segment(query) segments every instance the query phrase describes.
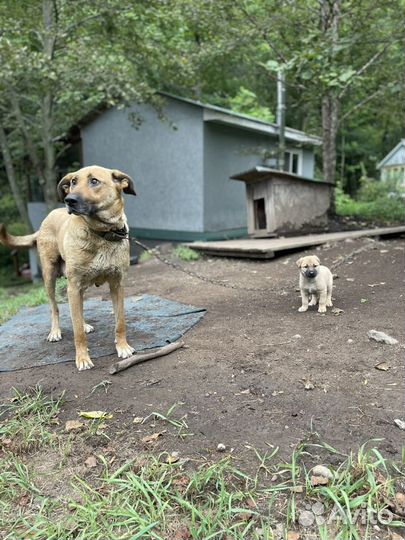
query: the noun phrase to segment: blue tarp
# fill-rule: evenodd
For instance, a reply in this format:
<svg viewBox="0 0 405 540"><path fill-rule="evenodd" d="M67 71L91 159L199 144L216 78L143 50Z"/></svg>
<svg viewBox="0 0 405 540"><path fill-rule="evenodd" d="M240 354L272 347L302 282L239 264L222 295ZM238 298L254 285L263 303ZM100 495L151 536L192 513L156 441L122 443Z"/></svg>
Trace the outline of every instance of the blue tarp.
<svg viewBox="0 0 405 540"><path fill-rule="evenodd" d="M33 308L24 308L10 320L0 327L0 371L12 371L25 368L69 361L73 361L75 356L72 327L68 304L61 304L60 311L62 341L51 343L45 341L50 329L50 309L48 305L43 305ZM141 296L126 298L125 303L128 342L138 351L160 347L177 340L203 317L206 309L182 304L155 296L146 294ZM114 317L111 302L98 299L88 299L84 305L84 316L87 323L93 325L96 331L88 335L90 357L93 359L116 354L114 343Z"/></svg>

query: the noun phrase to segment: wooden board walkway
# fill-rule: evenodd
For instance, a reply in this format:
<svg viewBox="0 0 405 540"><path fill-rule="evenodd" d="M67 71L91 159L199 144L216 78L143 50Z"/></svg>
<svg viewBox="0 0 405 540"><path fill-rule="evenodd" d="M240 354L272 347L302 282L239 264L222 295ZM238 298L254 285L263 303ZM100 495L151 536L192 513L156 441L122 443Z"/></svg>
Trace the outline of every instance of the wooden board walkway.
<svg viewBox="0 0 405 540"><path fill-rule="evenodd" d="M273 258L276 252L292 249L302 248L348 239L353 239L361 237L382 236L398 235L405 232L405 226L399 226L395 227L387 227L330 233L315 234L302 236L271 238L249 238L220 241L202 242L195 242L186 244L187 246L204 252L209 255L263 259Z"/></svg>

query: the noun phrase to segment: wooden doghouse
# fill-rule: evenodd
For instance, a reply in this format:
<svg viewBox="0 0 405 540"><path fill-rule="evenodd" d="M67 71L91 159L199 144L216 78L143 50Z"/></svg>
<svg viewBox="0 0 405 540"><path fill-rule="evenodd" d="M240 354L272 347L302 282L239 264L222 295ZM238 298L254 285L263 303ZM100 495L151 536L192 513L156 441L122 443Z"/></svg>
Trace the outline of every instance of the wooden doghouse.
<svg viewBox="0 0 405 540"><path fill-rule="evenodd" d="M245 172L231 176L232 179L246 182L248 233L253 236L267 236L282 233L295 232L305 230L309 231L321 228L327 224L327 214L330 204L331 184L321 181L311 179L291 173L265 167L258 166Z"/></svg>

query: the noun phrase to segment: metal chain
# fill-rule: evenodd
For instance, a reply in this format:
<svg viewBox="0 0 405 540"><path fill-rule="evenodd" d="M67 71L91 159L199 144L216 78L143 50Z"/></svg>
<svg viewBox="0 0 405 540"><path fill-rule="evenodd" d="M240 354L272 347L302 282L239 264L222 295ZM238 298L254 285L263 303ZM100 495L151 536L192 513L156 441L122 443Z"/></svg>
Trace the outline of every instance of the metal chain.
<svg viewBox="0 0 405 540"><path fill-rule="evenodd" d="M280 287L274 288L269 287L263 288L246 287L228 283L205 276L187 269L177 263L171 261L161 255L156 248L151 249L134 237L129 237L129 241L137 245L164 264L174 269L205 282L226 288L237 290L256 292L268 292L272 290L280 290ZM357 255L374 247L374 245L368 244L354 250L347 255L336 260L330 267L331 270L335 270L340 266ZM297 280L290 280L284 287L289 286L289 283L293 284Z"/></svg>

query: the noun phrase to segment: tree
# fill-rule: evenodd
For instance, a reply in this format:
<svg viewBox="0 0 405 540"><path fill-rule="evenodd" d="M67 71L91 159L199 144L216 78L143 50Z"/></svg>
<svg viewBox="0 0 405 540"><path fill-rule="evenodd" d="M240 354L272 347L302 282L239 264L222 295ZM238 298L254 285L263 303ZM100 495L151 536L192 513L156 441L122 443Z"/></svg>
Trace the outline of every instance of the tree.
<svg viewBox="0 0 405 540"><path fill-rule="evenodd" d="M0 5L1 32L0 37L0 55L3 71L0 87L0 118L3 129L2 146L3 160L7 162L6 147L14 150L8 152L9 161L16 163L28 158L32 172L41 187L47 206L52 209L56 204L57 160L70 146L65 134L77 120L101 103L107 106L127 104L132 101L150 101L157 104L154 83L168 73L173 76L175 62L182 56L172 51L180 46L169 23L173 18L170 12L166 12L167 2L155 0L107 0L102 3L92 0L30 0L24 3L7 0ZM6 167L10 186L17 181Z"/></svg>

